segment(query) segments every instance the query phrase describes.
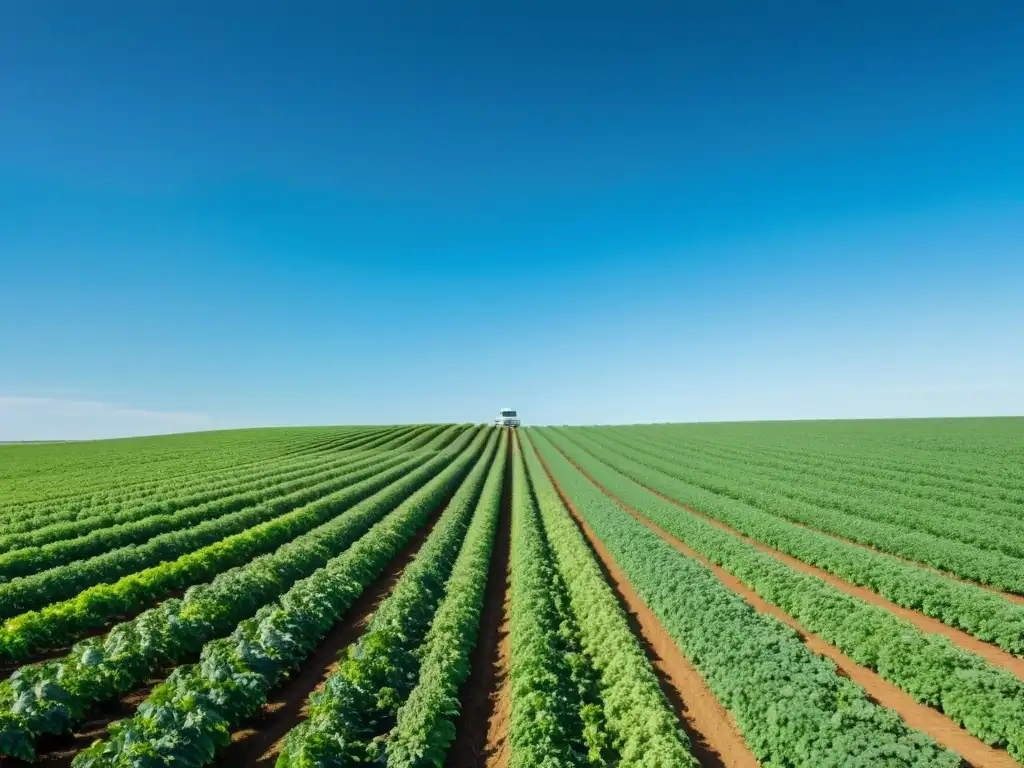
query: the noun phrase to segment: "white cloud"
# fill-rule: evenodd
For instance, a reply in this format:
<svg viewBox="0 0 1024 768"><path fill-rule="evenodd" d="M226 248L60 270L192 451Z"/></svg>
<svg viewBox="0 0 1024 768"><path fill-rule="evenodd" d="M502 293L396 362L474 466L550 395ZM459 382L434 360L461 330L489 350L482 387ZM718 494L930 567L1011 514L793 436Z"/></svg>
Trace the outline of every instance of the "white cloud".
<svg viewBox="0 0 1024 768"><path fill-rule="evenodd" d="M0 396L0 441L53 440L72 440L117 437L201 430L214 428L211 418L204 414L183 412L148 410L100 402L46 397Z"/></svg>

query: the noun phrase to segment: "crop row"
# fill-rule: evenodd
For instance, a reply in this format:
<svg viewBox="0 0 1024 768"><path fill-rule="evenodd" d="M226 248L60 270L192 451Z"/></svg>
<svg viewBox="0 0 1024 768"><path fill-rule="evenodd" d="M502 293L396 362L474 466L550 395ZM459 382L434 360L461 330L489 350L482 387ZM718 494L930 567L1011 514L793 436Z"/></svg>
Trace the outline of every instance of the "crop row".
<svg viewBox="0 0 1024 768"><path fill-rule="evenodd" d="M860 484L841 473L823 474L797 466L785 466L771 458L759 460L745 455L734 456L638 439L626 432L607 430L590 430L585 433L592 438L664 459L682 462L690 469L708 474L741 475L747 485L859 517L884 522L899 521L901 525L987 549L997 549L1016 557L1024 556L1024 521L1001 514L919 498L910 493L895 493ZM994 534L994 527L998 528L1000 535ZM903 490L913 490L908 484Z"/></svg>
<svg viewBox="0 0 1024 768"><path fill-rule="evenodd" d="M447 453L402 476L353 507L268 554L218 575L211 583L189 589L183 600L171 599L112 629L105 637L91 638L77 643L66 657L20 668L8 681L0 684L0 742L4 754L30 757L41 734L66 732L85 719L95 707L141 685L149 677L199 651L205 643L226 634L265 605L342 553L370 528L454 462L452 454ZM463 463L479 451L479 441L454 461Z"/></svg>
<svg viewBox="0 0 1024 768"><path fill-rule="evenodd" d="M168 485L175 485L188 478L206 479L272 463L317 454L354 441L345 430L333 430L314 439L296 439L296 435L277 437L272 433L255 440L245 430L234 435L235 444L225 445L220 440L209 438L187 446L178 445L179 440L164 437L167 447L156 455L134 442L131 450L111 451L110 461L103 460L102 446L92 445L78 457L79 470L67 469L72 458L56 451L53 456L31 454L25 457L28 464L36 470L44 493L34 499L17 502L18 492L7 494L8 504L3 511L32 508L36 511L44 511L51 506L103 503L108 500L140 494L153 494Z"/></svg>
<svg viewBox="0 0 1024 768"><path fill-rule="evenodd" d="M886 444L884 450L872 450L858 440L852 444L857 450L844 450L844 445L834 439L823 442L806 443L796 440L766 445L747 439L738 443L704 439L693 439L677 428L631 428L630 431L678 443L685 442L700 450L725 450L783 459L825 471L853 472L863 483L899 490L911 485L920 497L973 505L980 499L1015 502L1024 501L1024 477L1014 479L988 457L980 461L958 445L954 463L948 455L935 457L921 452L919 445L910 449L906 446Z"/></svg>
<svg viewBox="0 0 1024 768"><path fill-rule="evenodd" d="M572 611L565 584L553 560L525 469L520 449L514 450L512 472L510 676L511 721L509 735L512 768L546 765L579 766L614 762L600 699L596 671L589 657L582 652L580 631Z"/></svg>
<svg viewBox="0 0 1024 768"><path fill-rule="evenodd" d="M965 470L952 466L948 459L910 465L882 457L857 457L814 450L797 450L790 446L768 448L745 445L715 445L699 442L668 440L675 445L682 445L711 454L722 454L746 460L756 460L785 468L797 468L814 472L823 477L841 477L848 483L887 491L902 496L913 496L924 501L939 502L975 509L989 507L993 512L1005 511L1007 503L1018 504L1024 501L1024 486L1004 485L1006 478L999 475L981 478L977 469ZM627 429L613 431L637 435L648 433Z"/></svg>
<svg viewBox="0 0 1024 768"><path fill-rule="evenodd" d="M577 450L569 455L606 489L710 561L723 567L769 602L778 606L807 629L839 648L857 663L872 669L922 703L936 708L988 744L1007 748L1012 756L1024 763L1024 683L1008 671L994 668L983 659L954 646L947 638L924 632L888 611L847 594L821 580L802 573L735 536L663 500L630 479Z"/></svg>
<svg viewBox="0 0 1024 768"><path fill-rule="evenodd" d="M278 467L330 459L332 455L360 451L381 450L380 446L409 440L428 429L426 425L418 427L391 428L368 435L341 437L337 435L318 444L306 445L300 450L278 450L275 454L245 461L233 462L229 465L203 469L203 463L198 459L189 466L170 467L144 487L120 486L117 479L97 470L93 474L101 484L99 492L70 497L59 501L42 501L29 505L21 505L6 515L25 513L40 519L62 514L80 517L103 512L116 512L129 507L159 502L180 494L182 489L207 488L223 483L229 484L254 472L268 472Z"/></svg>
<svg viewBox="0 0 1024 768"><path fill-rule="evenodd" d="M559 483L634 586L721 703L732 714L749 748L763 765L862 765L881 763L890 766L959 766L959 757L936 746L926 735L908 729L896 714L873 703L859 686L838 675L833 664L810 653L793 630L775 619L761 615L719 581L710 570L683 555L601 493L540 435L534 441Z"/></svg>
<svg viewBox="0 0 1024 768"><path fill-rule="evenodd" d="M472 445L340 555L292 587L276 601L260 609L253 617L240 623L230 636L208 642L202 649L199 663L179 667L153 692L132 717L112 726L108 740L98 741L75 757L74 768L138 764L138 760L191 768L209 764L218 748L228 744L232 730L260 709L270 692L291 670L300 667L368 584L373 582L446 496L457 488L483 450L486 435L478 434Z"/></svg>
<svg viewBox="0 0 1024 768"><path fill-rule="evenodd" d="M296 536L313 529L427 462L427 457L415 456L356 482L352 477L332 493L309 502L275 518L178 558L126 576L114 582L98 584L64 601L52 603L37 611L26 612L7 621L0 629L0 658L25 659L42 649L57 647L95 628L105 626L111 616L136 614L154 602L163 599L169 592L203 582L226 570L279 547Z"/></svg>
<svg viewBox="0 0 1024 768"><path fill-rule="evenodd" d="M243 490L247 485L259 483L279 476L283 479L318 466L328 466L332 462L343 461L361 452L354 450L297 455L286 460L268 462L236 470L211 478L181 477L150 494L114 498L105 503L63 508L52 508L46 511L28 510L17 518L9 517L5 524L5 534L0 541L0 549L11 549L21 545L23 540L30 544L42 543L32 537L45 535L50 525L61 524L96 525L93 521L108 525L143 517L148 514L163 513L205 502Z"/></svg>
<svg viewBox="0 0 1024 768"><path fill-rule="evenodd" d="M455 720L460 713L459 691L470 671L470 656L478 637L490 565L500 513L500 494L510 479L505 473L507 441L503 439L498 455L490 471L481 496L481 501L466 534L465 540L445 585L445 593L421 647L419 676L415 686L397 712L395 726L388 735L386 745L387 764L391 768L441 768L456 733Z"/></svg>
<svg viewBox="0 0 1024 768"><path fill-rule="evenodd" d="M133 521L129 520L95 530L81 536L68 535L38 546L27 546L0 554L0 582L32 574L148 541L156 545L156 537L183 529L197 527L217 528L209 524L230 514L323 483L328 483L336 478L381 463L379 456L358 454L349 458L331 462L326 466L310 468L296 475L250 484L247 490L170 513L151 514ZM243 521L224 529L234 533L249 524ZM70 525L55 527L76 528Z"/></svg>
<svg viewBox="0 0 1024 768"><path fill-rule="evenodd" d="M337 669L328 678L323 689L310 695L307 718L289 733L277 764L283 768L306 768L319 765L380 763L385 753L386 737L395 725L398 711L419 679L421 657L418 651L430 626L480 500L480 510L498 507L504 461L504 444L497 461L492 463L498 440L496 431L486 452L459 489L411 564L405 569L391 594L382 602L360 640L346 650Z"/></svg>
<svg viewBox="0 0 1024 768"><path fill-rule="evenodd" d="M0 551L7 551L27 546L34 546L65 538L82 535L96 529L141 519L154 514L164 514L211 501L246 490L285 480L321 466L328 467L333 463L343 462L353 454L329 454L302 458L285 463L271 465L210 484L181 480L175 490L155 496L145 497L72 511L60 510L43 513L27 513L18 519L10 519L4 523L4 532L0 539Z"/></svg>
<svg viewBox="0 0 1024 768"><path fill-rule="evenodd" d="M573 443L560 433L545 432L565 451L576 457L580 446L604 463L652 489L689 505L700 512L763 544L827 571L852 584L865 587L903 607L916 610L1018 655L1024 655L1024 606L1017 605L986 589L958 581L879 552L862 548L762 512L749 505L684 482L623 454L616 454L595 446Z"/></svg>
<svg viewBox="0 0 1024 768"><path fill-rule="evenodd" d="M666 461L646 454L635 458L647 466L716 494L748 503L769 514L955 574L960 577L1019 594L1024 592L1024 562L999 552L982 549L917 531L903 529L896 519L888 523L866 520L835 510L816 506L772 492L759 490L745 483L742 472L715 476L691 469L677 462ZM608 453L615 453L574 431L570 437L578 443Z"/></svg>
<svg viewBox="0 0 1024 768"><path fill-rule="evenodd" d="M315 485L305 486L300 482L292 483L290 492L273 496L265 501L200 523L184 530L174 530L157 536L143 543L117 548L84 560L78 560L0 584L0 616L10 617L66 599L89 587L134 573L199 549L273 519L288 511L402 462L402 456L394 456L341 475L330 473L327 479Z"/></svg>
<svg viewBox="0 0 1024 768"><path fill-rule="evenodd" d="M572 611L578 621L583 649L599 673L602 707L620 768L655 768L659 766L697 766L689 750L689 741L664 696L648 661L585 539L565 510L559 495L541 464L529 439L523 437L524 456L548 542L568 591Z"/></svg>

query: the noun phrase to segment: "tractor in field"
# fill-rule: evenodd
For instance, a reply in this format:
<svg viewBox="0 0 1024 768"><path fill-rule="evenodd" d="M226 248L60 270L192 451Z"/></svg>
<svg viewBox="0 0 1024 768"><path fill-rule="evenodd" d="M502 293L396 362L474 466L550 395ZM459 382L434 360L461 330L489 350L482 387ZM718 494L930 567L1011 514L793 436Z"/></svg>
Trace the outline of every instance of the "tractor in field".
<svg viewBox="0 0 1024 768"><path fill-rule="evenodd" d="M495 419L494 424L500 427L520 427L521 421L517 416L517 411L513 409L502 408L499 413L499 417Z"/></svg>

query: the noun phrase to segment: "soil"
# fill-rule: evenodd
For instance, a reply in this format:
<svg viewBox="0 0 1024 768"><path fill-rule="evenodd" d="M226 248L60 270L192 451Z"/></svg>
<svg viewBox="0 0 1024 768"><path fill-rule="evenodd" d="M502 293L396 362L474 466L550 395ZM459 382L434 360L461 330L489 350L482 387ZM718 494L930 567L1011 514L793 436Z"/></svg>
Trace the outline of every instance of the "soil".
<svg viewBox="0 0 1024 768"><path fill-rule="evenodd" d="M883 608L897 616L908 621L923 631L944 636L960 648L980 656L993 665L1008 670L1024 681L1024 659L1013 655L992 644L983 641L961 630L949 626L938 620L912 609L905 608L889 601L868 588L851 584L828 572L783 553L753 539L679 501L644 486L650 492L746 542L760 550L769 554L797 570L826 582L845 593Z"/></svg>
<svg viewBox="0 0 1024 768"><path fill-rule="evenodd" d="M460 717L455 721L456 735L448 753L446 765L455 768L503 768L508 765L510 747L508 738L511 716L510 679L510 550L512 447L510 431L506 429L508 444L498 527L488 575L479 636L470 660L470 673L460 692Z"/></svg>
<svg viewBox="0 0 1024 768"><path fill-rule="evenodd" d="M680 650L654 613L643 601L605 546L588 525L552 475L544 459L540 456L541 462L569 512L583 533L600 568L615 594L658 679L663 692L679 718L691 743L691 752L703 768L756 768L759 764L747 747L732 717L711 692L698 672Z"/></svg>
<svg viewBox="0 0 1024 768"><path fill-rule="evenodd" d="M103 626L95 627L81 632L74 638L74 642L106 634L118 624L131 620L149 608L156 607L164 600L183 597L185 589L178 589L170 592L164 597L147 607L130 614L116 614L108 617ZM50 660L62 657L71 652L72 645L38 650L27 659L0 665L0 680L7 679L22 666Z"/></svg>
<svg viewBox="0 0 1024 768"><path fill-rule="evenodd" d="M33 762L27 762L10 758L0 758L0 766L13 768L19 766L38 768L68 768L79 751L91 745L94 741L107 738L110 724L133 715L136 709L149 695L151 691L163 679L150 679L143 687L124 695L118 700L97 709L93 717L82 725L75 733L58 736L48 736L40 740L37 751L37 759Z"/></svg>
<svg viewBox="0 0 1024 768"><path fill-rule="evenodd" d="M862 687L873 701L896 712L908 726L926 733L939 744L956 752L975 768L1019 768L1019 764L1011 758L1007 752L989 746L963 729L937 710L917 702L910 696L871 670L857 664L838 649L804 628L794 619L777 607L767 602L741 581L724 569L714 564L628 506L581 469L583 475L630 514L683 554L710 569L724 585L739 595L759 613L770 615L792 627L810 650L820 656L827 657L836 665L838 672Z"/></svg>
<svg viewBox="0 0 1024 768"><path fill-rule="evenodd" d="M230 745L220 752L214 765L223 767L254 766L261 768L273 768L289 731L307 717L310 694L323 688L327 678L337 669L339 654L362 635L378 607L391 592L405 569L419 551L450 499L451 495L432 514L427 523L419 529L396 557L391 560L377 580L367 586L309 659L303 664L296 674L279 687L260 712L232 734Z"/></svg>

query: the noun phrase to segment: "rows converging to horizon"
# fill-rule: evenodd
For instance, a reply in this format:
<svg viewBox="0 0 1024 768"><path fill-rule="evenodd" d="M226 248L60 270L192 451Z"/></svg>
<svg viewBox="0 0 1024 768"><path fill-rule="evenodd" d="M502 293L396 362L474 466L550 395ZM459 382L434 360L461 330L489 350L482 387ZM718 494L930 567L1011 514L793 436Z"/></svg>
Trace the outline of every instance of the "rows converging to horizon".
<svg viewBox="0 0 1024 768"><path fill-rule="evenodd" d="M1013 766L1024 764L1024 455L1017 419L548 427L454 424L242 430L87 443L7 446L0 449L0 747L4 763L82 768L147 765L204 766L512 766Z"/></svg>

